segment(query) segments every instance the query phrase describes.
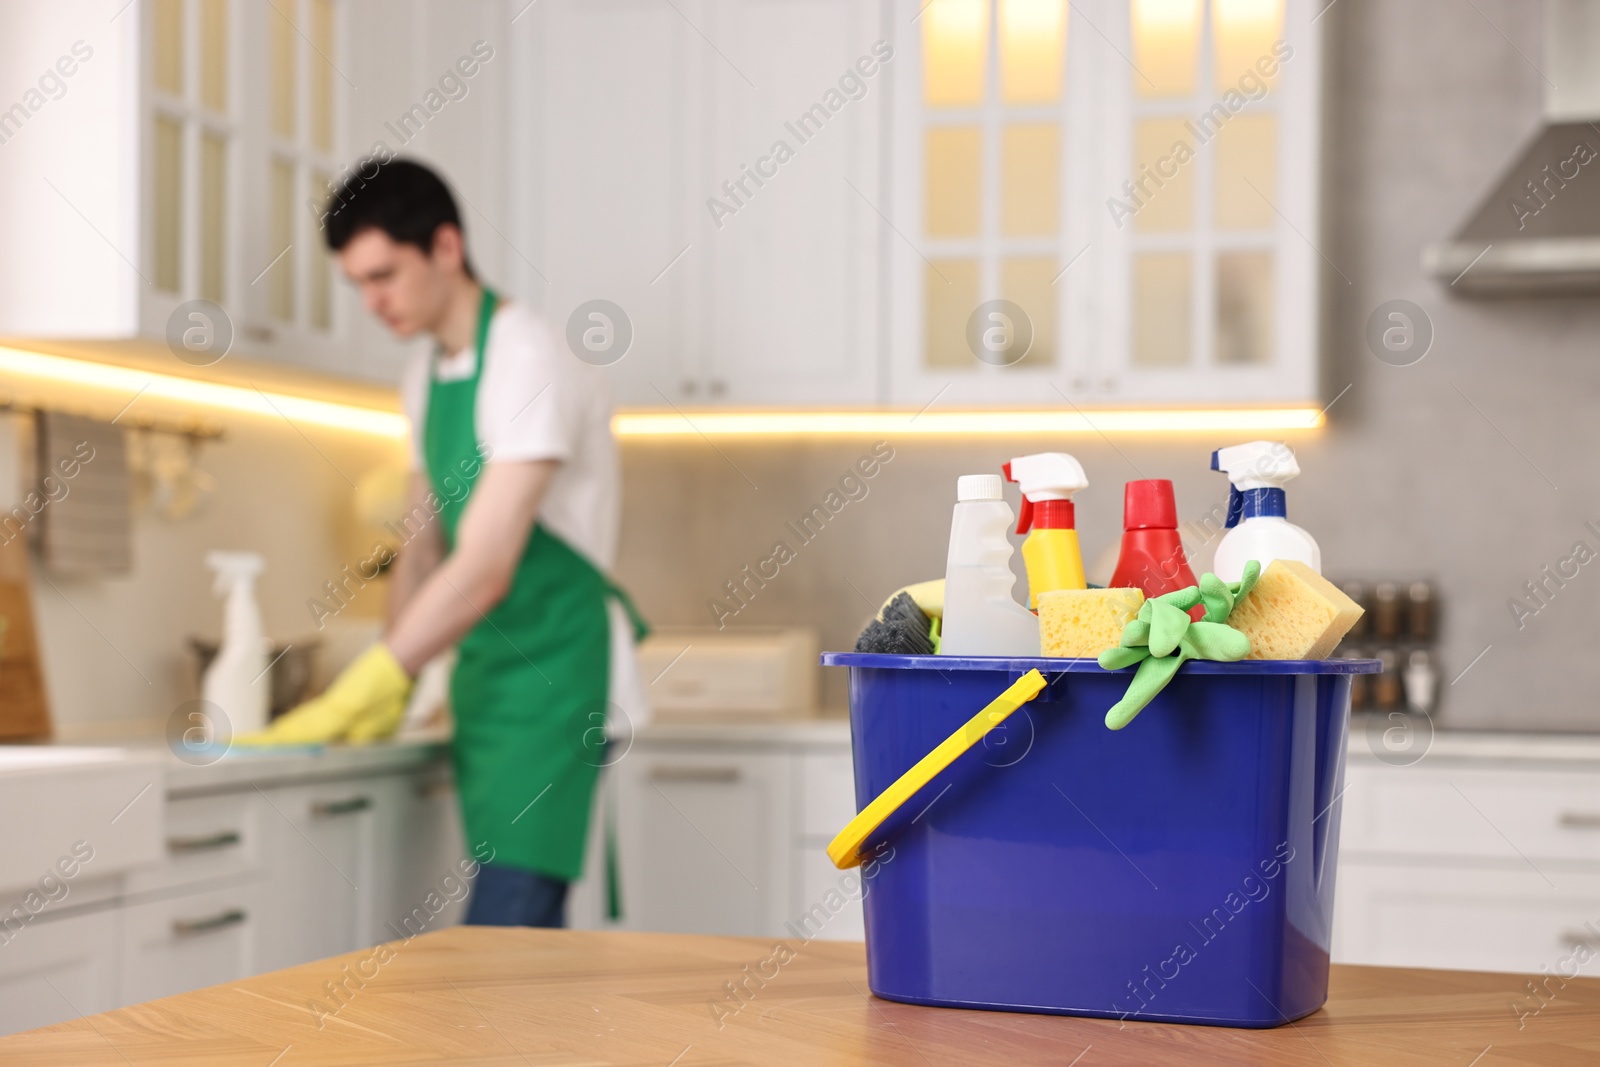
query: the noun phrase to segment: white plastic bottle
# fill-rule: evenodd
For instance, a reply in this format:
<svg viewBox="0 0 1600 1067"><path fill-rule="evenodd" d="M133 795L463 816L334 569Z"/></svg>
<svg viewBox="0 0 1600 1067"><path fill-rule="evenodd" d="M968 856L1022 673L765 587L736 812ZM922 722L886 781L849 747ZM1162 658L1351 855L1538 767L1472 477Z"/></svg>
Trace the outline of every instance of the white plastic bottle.
<svg viewBox="0 0 1600 1067"><path fill-rule="evenodd" d="M1226 472L1231 482L1226 533L1218 545L1213 566L1214 573L1224 582L1240 581L1246 561L1254 559L1265 569L1275 558L1300 561L1321 573L1320 549L1310 533L1287 520L1285 484L1301 473L1292 450L1283 442L1257 441L1214 451L1211 469Z"/></svg>
<svg viewBox="0 0 1600 1067"><path fill-rule="evenodd" d="M222 710L231 735L259 731L267 726L270 703L270 679L263 676L268 666L268 645L254 589L255 580L264 568L264 558L257 553L213 551L206 556L206 565L216 572L214 593L225 598L223 634L220 647L202 679L202 699Z"/></svg>
<svg viewBox="0 0 1600 1067"><path fill-rule="evenodd" d="M1011 592L1016 578L1008 565L1014 549L1007 536L1015 517L1002 497L1002 479L997 475L966 475L959 477L949 545L940 653L946 655L983 656L1039 656L1040 643L1037 617L1017 602Z"/></svg>

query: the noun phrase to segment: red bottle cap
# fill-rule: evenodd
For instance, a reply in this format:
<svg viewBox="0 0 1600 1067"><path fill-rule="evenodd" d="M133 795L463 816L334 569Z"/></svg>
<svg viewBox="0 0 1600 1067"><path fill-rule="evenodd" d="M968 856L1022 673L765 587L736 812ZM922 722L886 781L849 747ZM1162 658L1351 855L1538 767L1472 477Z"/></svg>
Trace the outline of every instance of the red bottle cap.
<svg viewBox="0 0 1600 1067"><path fill-rule="evenodd" d="M1177 516L1173 484L1167 479L1130 480L1125 487L1124 530L1153 529L1177 529Z"/></svg>

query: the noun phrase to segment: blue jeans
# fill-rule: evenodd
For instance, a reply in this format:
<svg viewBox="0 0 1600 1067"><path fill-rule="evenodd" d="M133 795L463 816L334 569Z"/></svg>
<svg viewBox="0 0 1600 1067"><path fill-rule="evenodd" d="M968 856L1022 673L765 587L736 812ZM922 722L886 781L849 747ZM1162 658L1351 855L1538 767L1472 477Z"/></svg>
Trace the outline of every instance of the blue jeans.
<svg viewBox="0 0 1600 1067"><path fill-rule="evenodd" d="M566 926L565 904L569 883L539 873L496 864L485 864L480 867L470 899L465 923L472 925L515 926L559 928Z"/></svg>

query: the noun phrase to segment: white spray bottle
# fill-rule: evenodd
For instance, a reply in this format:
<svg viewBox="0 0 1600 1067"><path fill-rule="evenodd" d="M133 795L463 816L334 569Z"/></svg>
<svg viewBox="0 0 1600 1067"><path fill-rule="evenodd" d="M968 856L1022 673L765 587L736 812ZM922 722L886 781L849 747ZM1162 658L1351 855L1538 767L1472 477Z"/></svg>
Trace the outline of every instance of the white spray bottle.
<svg viewBox="0 0 1600 1067"><path fill-rule="evenodd" d="M1264 570L1274 559L1297 560L1321 573L1320 549L1309 532L1287 521L1285 484L1300 473L1293 451L1283 442L1257 441L1214 451L1211 468L1226 473L1232 482L1226 523L1228 530L1217 547L1212 571L1224 582L1240 581L1246 561L1256 559Z"/></svg>
<svg viewBox="0 0 1600 1067"><path fill-rule="evenodd" d="M1013 512L1003 499L1001 477L987 474L959 477L949 545L940 647L942 655L1037 657L1041 652L1037 617L1012 598L1015 577L1009 563L1013 548L1007 536L1014 520Z"/></svg>
<svg viewBox="0 0 1600 1067"><path fill-rule="evenodd" d="M202 679L202 699L222 710L232 734L260 731L267 726L270 701L270 681L263 676L268 666L268 644L254 589L255 580L264 568L264 558L257 553L213 551L207 554L205 564L216 572L213 592L225 598L223 634L220 647Z"/></svg>

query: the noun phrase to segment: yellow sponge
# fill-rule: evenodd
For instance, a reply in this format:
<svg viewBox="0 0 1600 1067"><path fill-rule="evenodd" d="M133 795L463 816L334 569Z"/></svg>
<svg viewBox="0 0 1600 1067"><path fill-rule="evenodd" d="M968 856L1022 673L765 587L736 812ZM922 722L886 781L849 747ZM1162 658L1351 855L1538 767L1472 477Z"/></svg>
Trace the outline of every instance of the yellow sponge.
<svg viewBox="0 0 1600 1067"><path fill-rule="evenodd" d="M1077 658L1095 658L1102 652L1119 644L1125 624L1135 618L1145 600L1144 592L1136 588L1113 588L1109 589L1055 590L1039 593L1038 604L1042 656L1048 657Z"/></svg>
<svg viewBox="0 0 1600 1067"><path fill-rule="evenodd" d="M1253 660L1323 659L1329 655L1364 612L1358 604L1304 563L1279 559L1270 563L1254 587L1234 608L1227 622L1250 638L1251 650L1246 658Z"/></svg>

